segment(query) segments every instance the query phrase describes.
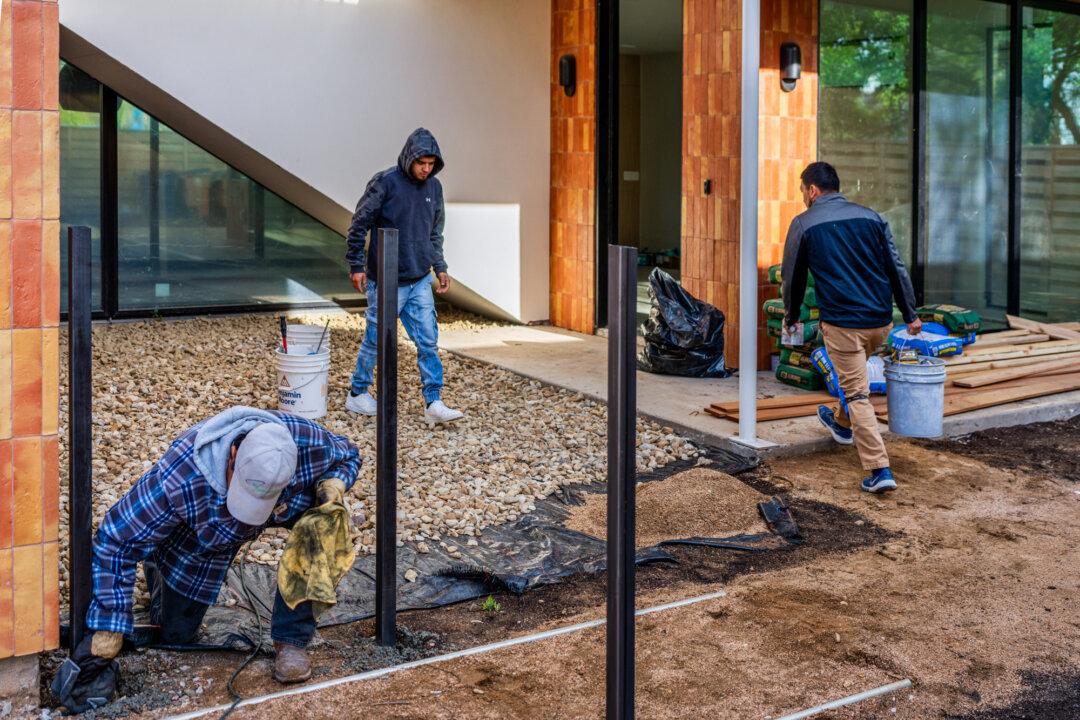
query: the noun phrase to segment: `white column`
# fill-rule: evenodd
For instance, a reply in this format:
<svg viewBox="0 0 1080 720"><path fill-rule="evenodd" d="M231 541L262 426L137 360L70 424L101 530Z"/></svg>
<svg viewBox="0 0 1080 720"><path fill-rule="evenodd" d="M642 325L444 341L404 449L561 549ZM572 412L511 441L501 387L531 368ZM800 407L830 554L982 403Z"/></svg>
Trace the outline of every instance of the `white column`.
<svg viewBox="0 0 1080 720"><path fill-rule="evenodd" d="M741 91L740 207L741 211L740 233L739 352L739 433L733 440L743 445L758 448L773 444L757 440L756 431L758 280L758 235L759 103L760 33L760 0L742 0Z"/></svg>

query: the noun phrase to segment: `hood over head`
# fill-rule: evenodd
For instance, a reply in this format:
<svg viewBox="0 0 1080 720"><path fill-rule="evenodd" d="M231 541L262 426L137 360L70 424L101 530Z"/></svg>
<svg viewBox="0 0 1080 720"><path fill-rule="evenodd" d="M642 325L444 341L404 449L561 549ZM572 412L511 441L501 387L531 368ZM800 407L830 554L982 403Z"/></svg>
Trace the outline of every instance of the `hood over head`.
<svg viewBox="0 0 1080 720"><path fill-rule="evenodd" d="M432 178L442 170L445 164L438 144L432 133L424 128L418 128L410 134L398 158L398 167L404 175L411 180L416 181L410 171L412 163L424 156L434 156L436 159L434 167L428 179Z"/></svg>

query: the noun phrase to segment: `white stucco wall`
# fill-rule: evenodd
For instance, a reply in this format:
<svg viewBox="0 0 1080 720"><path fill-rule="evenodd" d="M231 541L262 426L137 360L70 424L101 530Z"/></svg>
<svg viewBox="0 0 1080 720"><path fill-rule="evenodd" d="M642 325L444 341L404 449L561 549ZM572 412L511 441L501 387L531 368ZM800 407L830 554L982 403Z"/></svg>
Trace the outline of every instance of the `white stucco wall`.
<svg viewBox="0 0 1080 720"><path fill-rule="evenodd" d="M62 25L343 208L352 209L371 174L394 163L407 133L421 125L435 133L448 163L441 177L448 203L513 204L520 208L520 238L507 237L507 243L520 242L518 270L514 278L497 267L452 267L452 274L481 295L486 292L474 282L499 283L499 294L519 294L518 320L541 320L548 316L550 0L135 0L63 0L60 7Z"/></svg>

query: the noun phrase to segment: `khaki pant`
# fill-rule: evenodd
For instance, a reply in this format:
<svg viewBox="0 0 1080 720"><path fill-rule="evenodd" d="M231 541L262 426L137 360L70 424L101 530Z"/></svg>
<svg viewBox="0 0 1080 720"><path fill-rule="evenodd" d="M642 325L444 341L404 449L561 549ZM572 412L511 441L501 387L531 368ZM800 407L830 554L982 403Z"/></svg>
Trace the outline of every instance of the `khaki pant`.
<svg viewBox="0 0 1080 720"><path fill-rule="evenodd" d="M842 426L852 428L856 447L864 470L872 470L889 466L889 460L878 426L878 422L869 399L869 384L866 366L868 358L885 340L893 326L889 325L880 328L860 329L838 327L821 321L820 325L826 349L833 365L846 400L848 410L845 414L838 401L834 407L836 421Z"/></svg>

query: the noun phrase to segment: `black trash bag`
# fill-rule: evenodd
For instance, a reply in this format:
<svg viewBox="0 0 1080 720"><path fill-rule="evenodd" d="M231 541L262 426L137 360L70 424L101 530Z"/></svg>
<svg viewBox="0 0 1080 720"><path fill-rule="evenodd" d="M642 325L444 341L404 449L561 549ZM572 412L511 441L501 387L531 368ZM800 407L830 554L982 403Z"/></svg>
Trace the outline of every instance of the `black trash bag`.
<svg viewBox="0 0 1080 720"><path fill-rule="evenodd" d="M724 365L724 315L720 310L693 297L671 276L658 268L654 268L649 277L651 305L650 315L643 325L645 345L638 358L638 368L652 373L692 377L724 378L733 374Z"/></svg>

